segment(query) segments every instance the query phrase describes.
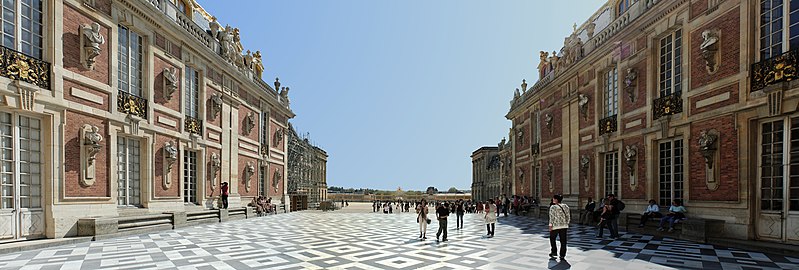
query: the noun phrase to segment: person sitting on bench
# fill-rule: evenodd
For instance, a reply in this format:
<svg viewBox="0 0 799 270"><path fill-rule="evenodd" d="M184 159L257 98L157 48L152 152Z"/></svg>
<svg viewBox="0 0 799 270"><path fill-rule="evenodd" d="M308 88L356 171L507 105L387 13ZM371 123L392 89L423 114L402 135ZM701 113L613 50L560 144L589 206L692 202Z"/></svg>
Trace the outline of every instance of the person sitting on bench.
<svg viewBox="0 0 799 270"><path fill-rule="evenodd" d="M660 231L664 231L663 227L665 223L669 222L669 227L668 232L672 232L674 229L674 224L679 221L685 219L685 213L687 213L687 209L682 205L681 201L676 200L672 202L672 206L669 208L669 212L666 217L661 218L660 224L657 230Z"/></svg>
<svg viewBox="0 0 799 270"><path fill-rule="evenodd" d="M659 207L655 200L650 200L649 203L648 207L646 209L643 213L640 220L639 228L644 227L646 222L650 219L654 217L656 218L660 218L663 216L662 215L659 211Z"/></svg>

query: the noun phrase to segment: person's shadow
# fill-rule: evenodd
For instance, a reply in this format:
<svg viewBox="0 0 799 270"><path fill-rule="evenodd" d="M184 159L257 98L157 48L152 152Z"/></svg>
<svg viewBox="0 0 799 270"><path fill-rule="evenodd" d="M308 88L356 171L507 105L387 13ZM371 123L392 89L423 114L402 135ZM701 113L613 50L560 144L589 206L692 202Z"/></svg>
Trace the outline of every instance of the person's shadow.
<svg viewBox="0 0 799 270"><path fill-rule="evenodd" d="M571 265L564 259L562 259L558 261L553 258L551 258L548 263L548 269L558 270L569 269L570 269Z"/></svg>

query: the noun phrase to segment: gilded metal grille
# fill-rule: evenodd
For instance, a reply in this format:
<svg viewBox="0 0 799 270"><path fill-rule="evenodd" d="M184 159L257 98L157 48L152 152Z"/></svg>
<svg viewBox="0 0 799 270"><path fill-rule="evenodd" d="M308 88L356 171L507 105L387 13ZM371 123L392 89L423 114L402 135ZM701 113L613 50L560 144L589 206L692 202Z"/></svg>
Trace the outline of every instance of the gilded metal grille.
<svg viewBox="0 0 799 270"><path fill-rule="evenodd" d="M762 61L752 65L751 72L751 91L758 91L770 85L786 81L790 81L798 77L799 77L799 71L797 71L797 57L799 51L795 50L791 50L784 53Z"/></svg>
<svg viewBox="0 0 799 270"><path fill-rule="evenodd" d="M50 89L50 71L51 67L50 63L26 55L12 49L0 46L0 76L33 84L44 89Z"/></svg>
<svg viewBox="0 0 799 270"><path fill-rule="evenodd" d="M191 133L197 134L201 134L203 129L203 124L202 120L200 120L194 117L189 116L185 116L184 125L185 130Z"/></svg>
<svg viewBox="0 0 799 270"><path fill-rule="evenodd" d="M681 92L676 92L659 98L658 98L653 101L653 119L658 119L664 116L674 115L683 111L683 105L681 96Z"/></svg>
<svg viewBox="0 0 799 270"><path fill-rule="evenodd" d="M148 101L145 99L129 93L124 91L119 91L117 97L117 107L118 111L128 114L134 115L142 118L147 120L148 106Z"/></svg>
<svg viewBox="0 0 799 270"><path fill-rule="evenodd" d="M617 122L617 115L613 115L599 120L599 125L598 125L600 129L599 131L599 135L602 135L607 133L611 133L617 131L618 127Z"/></svg>

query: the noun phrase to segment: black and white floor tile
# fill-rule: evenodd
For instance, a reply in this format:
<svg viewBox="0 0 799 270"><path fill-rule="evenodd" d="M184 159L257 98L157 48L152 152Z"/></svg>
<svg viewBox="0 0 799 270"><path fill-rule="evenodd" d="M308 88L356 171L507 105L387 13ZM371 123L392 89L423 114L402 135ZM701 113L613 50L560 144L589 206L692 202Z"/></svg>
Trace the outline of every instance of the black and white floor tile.
<svg viewBox="0 0 799 270"><path fill-rule="evenodd" d="M419 233L414 214L351 213L329 212L298 212L194 227L158 233L113 239L33 251L0 255L0 269L548 269L799 269L799 259L725 248L679 240L627 233L617 240L595 238L593 228L573 225L569 233L569 246L566 260L549 260L549 242L546 224L539 220L523 217L501 217L496 229L496 238L484 238L485 228L479 216L466 214L464 230L455 230L454 216L449 223L449 241L437 243L434 236L438 226L434 220L427 230L428 241L420 241L416 238Z"/></svg>

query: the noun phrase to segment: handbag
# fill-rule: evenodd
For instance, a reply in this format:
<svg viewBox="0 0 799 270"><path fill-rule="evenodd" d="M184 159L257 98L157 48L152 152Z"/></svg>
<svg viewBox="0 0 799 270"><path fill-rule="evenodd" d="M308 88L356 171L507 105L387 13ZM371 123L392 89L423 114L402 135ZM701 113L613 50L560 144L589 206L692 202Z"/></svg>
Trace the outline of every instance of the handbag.
<svg viewBox="0 0 799 270"><path fill-rule="evenodd" d="M431 223L431 219L426 219L427 224L430 224Z"/></svg>

